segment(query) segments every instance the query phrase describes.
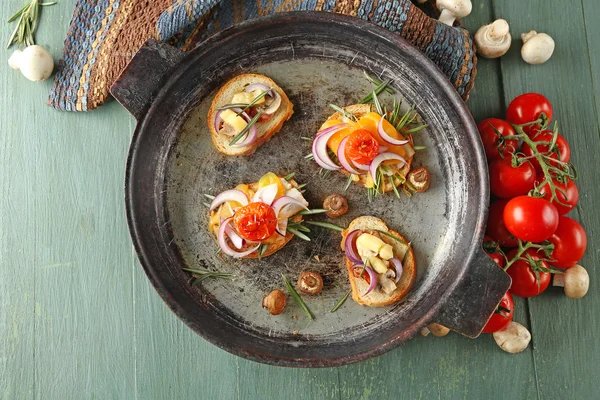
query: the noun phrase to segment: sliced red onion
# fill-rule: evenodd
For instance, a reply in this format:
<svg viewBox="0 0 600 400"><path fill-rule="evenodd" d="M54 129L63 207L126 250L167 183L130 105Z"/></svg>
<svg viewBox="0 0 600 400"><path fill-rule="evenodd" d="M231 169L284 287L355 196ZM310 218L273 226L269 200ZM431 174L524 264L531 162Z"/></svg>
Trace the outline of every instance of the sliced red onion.
<svg viewBox="0 0 600 400"><path fill-rule="evenodd" d="M218 242L221 249L224 253L230 256L235 258L239 258L244 257L256 251L261 246L259 245L246 251L242 252L238 252L234 250L227 244L225 231L229 223L232 219L232 216L221 223L218 234Z"/></svg>
<svg viewBox="0 0 600 400"><path fill-rule="evenodd" d="M337 152L338 159L343 168L350 173L357 175L358 175L362 174L354 168L352 166L348 159L346 158L345 151L345 147L349 137L345 137L340 143L338 147Z"/></svg>
<svg viewBox="0 0 600 400"><path fill-rule="evenodd" d="M245 92L250 93L256 90L267 91L269 91L268 95L272 97L274 97L273 91L270 87L265 84L261 83L252 83L245 88Z"/></svg>
<svg viewBox="0 0 600 400"><path fill-rule="evenodd" d="M252 202L262 202L270 206L276 198L278 190L278 184L274 183L261 188L255 193L253 197Z"/></svg>
<svg viewBox="0 0 600 400"><path fill-rule="evenodd" d="M400 156L394 153L389 152L380 154L373 159L369 167L369 170L373 181L376 181L376 173L378 169L382 162L389 160L397 160L407 164L406 160Z"/></svg>
<svg viewBox="0 0 600 400"><path fill-rule="evenodd" d="M216 112L214 122L214 128L216 132L219 132L221 123L222 122L221 115L223 111L224 110L220 110Z"/></svg>
<svg viewBox="0 0 600 400"><path fill-rule="evenodd" d="M280 212L281 214L283 208L289 205L295 205L304 209L308 210L308 207L298 200L288 196L282 196L274 201L271 206L274 210L276 215L279 219ZM292 215L286 216L288 217Z"/></svg>
<svg viewBox="0 0 600 400"><path fill-rule="evenodd" d="M365 296L367 295L371 292L377 287L378 281L377 275L371 267L367 266L363 268L366 269L364 270L368 273L370 280L370 284L368 290L362 295ZM351 268L353 269L358 268L362 269L364 265L362 264L356 264ZM362 278L362 276L359 277Z"/></svg>
<svg viewBox="0 0 600 400"><path fill-rule="evenodd" d="M217 207L225 202L230 201L234 201L239 203L245 206L249 204L248 198L244 192L235 189L231 189L223 192L216 196L213 200L210 207L210 211L212 211Z"/></svg>
<svg viewBox="0 0 600 400"><path fill-rule="evenodd" d="M279 220L278 221L276 231L282 236L286 236L288 222L288 218L284 218Z"/></svg>
<svg viewBox="0 0 600 400"><path fill-rule="evenodd" d="M258 134L257 127L256 129L256 124L253 124L248 131L244 139L236 143L231 147L242 147L250 145L256 141ZM231 110L235 112L240 114L247 122L250 122L252 118L245 112L238 108L232 108Z"/></svg>
<svg viewBox="0 0 600 400"><path fill-rule="evenodd" d="M337 170L341 168L334 163L330 158L328 154L327 147L327 142L334 134L340 130L345 128L346 124L338 124L333 127L329 128L318 133L312 144L312 153L316 162L323 168L329 170Z"/></svg>
<svg viewBox="0 0 600 400"><path fill-rule="evenodd" d="M341 129L346 128L348 124L346 123L342 123L334 125L324 129L317 132L316 137L318 137L322 135L327 134L333 131L337 131L336 132Z"/></svg>
<svg viewBox="0 0 600 400"><path fill-rule="evenodd" d="M397 283L400 279L403 272L403 267L401 261L397 258L391 258L389 261L393 264L395 271L396 276L395 279L395 283Z"/></svg>
<svg viewBox="0 0 600 400"><path fill-rule="evenodd" d="M354 250L354 245L357 238L361 231L359 230L354 230L347 235L344 244L345 253L348 258L351 262L356 263L363 263L359 256Z"/></svg>
<svg viewBox="0 0 600 400"><path fill-rule="evenodd" d="M408 141L410 140L400 140L393 138L389 135L387 134L383 128L383 122L384 118L382 117L379 121L377 125L377 129L380 136L384 141L390 144L395 145L404 145L410 142Z"/></svg>
<svg viewBox="0 0 600 400"><path fill-rule="evenodd" d="M241 249L243 246L244 240L229 224L224 224L226 225L225 229L225 233L229 238L237 249Z"/></svg>

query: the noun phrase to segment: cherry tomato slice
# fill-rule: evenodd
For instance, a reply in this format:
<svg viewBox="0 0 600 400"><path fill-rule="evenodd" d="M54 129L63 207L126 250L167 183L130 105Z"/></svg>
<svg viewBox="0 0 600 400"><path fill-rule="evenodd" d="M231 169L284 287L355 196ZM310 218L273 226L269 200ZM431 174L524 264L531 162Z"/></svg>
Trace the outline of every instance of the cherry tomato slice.
<svg viewBox="0 0 600 400"><path fill-rule="evenodd" d="M483 329L482 332L487 333L491 333L496 332L502 330L512 321L514 313L514 304L512 296L510 292L506 292L501 301L498 307L492 316Z"/></svg>
<svg viewBox="0 0 600 400"><path fill-rule="evenodd" d="M534 168L531 163L526 162L517 167L513 167L511 157L504 159L498 159L491 162L489 166L490 184L490 191L496 196L500 198L511 198L522 195L526 195L529 191L533 189L536 179L536 173Z"/></svg>
<svg viewBox="0 0 600 400"><path fill-rule="evenodd" d="M245 206L238 209L234 216L234 225L237 232L243 239L254 241L260 241L269 238L275 231L277 223L277 218L273 209L265 203L257 202Z"/></svg>
<svg viewBox="0 0 600 400"><path fill-rule="evenodd" d="M509 123L516 125L522 125L526 123L533 122L539 119L542 113L546 115L548 122L552 120L553 113L552 110L552 105L546 97L537 93L527 93L516 97L508 106L506 118ZM524 132L530 135L537 133L541 128L538 124L525 127L523 127Z"/></svg>
<svg viewBox="0 0 600 400"><path fill-rule="evenodd" d="M489 210L488 222L486 232L489 237L498 242L501 246L510 248L518 245L517 239L505 228L503 216L505 207L509 200L500 199L495 201L490 205Z"/></svg>
<svg viewBox="0 0 600 400"><path fill-rule="evenodd" d="M478 128L484 147L487 159L490 161L500 158L510 158L512 153L516 151L518 143L516 139L512 139L506 140L501 143L497 131L503 136L508 136L515 135L515 131L509 123L503 120L496 118L490 118L483 120L478 124Z"/></svg>
<svg viewBox="0 0 600 400"><path fill-rule="evenodd" d="M379 144L376 139L372 136L370 132L364 129L360 129L355 131L350 135L346 144L346 156L355 163L362 164L368 164L378 155L379 149Z"/></svg>
<svg viewBox="0 0 600 400"><path fill-rule="evenodd" d="M546 155L554 159L565 163L569 161L571 152L569 144L564 137L559 134L558 133L555 147L551 153ZM554 133L548 129L535 135L532 139L536 142L551 143ZM534 152L530 146L524 143L521 150L525 156L533 156ZM537 144L535 147L539 153L546 153L549 151L550 145L548 144ZM542 170L537 158L533 158L530 160L539 176L542 176ZM549 161L551 165L560 169L561 167L558 162Z"/></svg>
<svg viewBox="0 0 600 400"><path fill-rule="evenodd" d="M559 220L559 214L555 207L545 199L526 196L520 196L512 199L506 204L503 215L504 223L508 231L514 236L522 240L537 243L545 241L556 231Z"/></svg>
<svg viewBox="0 0 600 400"><path fill-rule="evenodd" d="M356 279L357 278L361 277L361 272L362 270L362 280L363 278L366 282L366 283L370 285L370 276L365 270L364 272L363 269L362 265L361 267L357 267L353 268L353 275Z"/></svg>
<svg viewBox="0 0 600 400"><path fill-rule="evenodd" d="M579 193L577 187L573 181L569 179L564 183L558 182L555 178L551 181L559 188L556 192L557 199L551 201L552 195L549 185L544 185L540 190L540 192L546 200L550 201L556 208L560 215L564 215L571 211L576 205L579 199Z"/></svg>
<svg viewBox="0 0 600 400"><path fill-rule="evenodd" d="M536 274L527 260L519 259L508 268L507 273L512 279L512 284L509 290L513 295L526 298L536 296L542 293L548 288L550 281L550 272L538 271L539 279L539 286ZM521 256L525 259L527 254L535 261L539 261L542 268L548 268L548 264L542 260L542 255L538 254L534 249L529 249ZM517 251L515 248L507 256L510 261L516 255Z"/></svg>
<svg viewBox="0 0 600 400"><path fill-rule="evenodd" d="M559 219L559 223L557 228L553 235L548 240L555 245L553 251L549 258L555 260L549 262L554 266L562 268L569 268L576 264L583 256L587 247L587 236L582 226L576 221L562 215Z"/></svg>

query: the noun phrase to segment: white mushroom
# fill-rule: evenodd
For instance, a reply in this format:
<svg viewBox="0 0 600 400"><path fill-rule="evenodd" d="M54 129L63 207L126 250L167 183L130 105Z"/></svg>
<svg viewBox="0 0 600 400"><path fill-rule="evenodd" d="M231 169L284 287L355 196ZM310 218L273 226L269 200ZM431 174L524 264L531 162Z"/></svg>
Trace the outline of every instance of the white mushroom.
<svg viewBox="0 0 600 400"><path fill-rule="evenodd" d="M39 82L43 81L50 77L54 68L54 61L51 55L44 47L37 45L27 46L24 50L16 50L9 59L9 66L16 70L20 70L23 75L28 79L32 81Z"/></svg>
<svg viewBox="0 0 600 400"><path fill-rule="evenodd" d="M442 337L447 335L450 331L450 329L436 323L432 323L422 328L420 332L422 336L428 336L430 333L437 337Z"/></svg>
<svg viewBox="0 0 600 400"><path fill-rule="evenodd" d="M471 12L472 8L472 4L470 0L437 0L436 4L441 13L438 21L447 25L452 26L455 20L461 18L468 16Z"/></svg>
<svg viewBox="0 0 600 400"><path fill-rule="evenodd" d="M521 50L521 54L524 61L530 64L541 64L549 60L555 50L555 42L550 36L544 33L537 33L534 29L528 33L523 33L521 36L524 44Z"/></svg>
<svg viewBox="0 0 600 400"><path fill-rule="evenodd" d="M564 287L564 291L567 297L575 299L582 298L587 294L589 287L589 276L585 268L577 264L569 268L562 274L558 274L554 275L553 286L557 286Z"/></svg>
<svg viewBox="0 0 600 400"><path fill-rule="evenodd" d="M491 24L482 26L476 33L474 37L478 54L486 58L496 58L505 54L510 48L512 40L510 35L508 23L503 19L498 19Z"/></svg>
<svg viewBox="0 0 600 400"><path fill-rule="evenodd" d="M527 348L531 338L530 332L522 325L512 320L505 329L493 333L493 336L498 346L503 350L509 353L513 354L521 352Z"/></svg>

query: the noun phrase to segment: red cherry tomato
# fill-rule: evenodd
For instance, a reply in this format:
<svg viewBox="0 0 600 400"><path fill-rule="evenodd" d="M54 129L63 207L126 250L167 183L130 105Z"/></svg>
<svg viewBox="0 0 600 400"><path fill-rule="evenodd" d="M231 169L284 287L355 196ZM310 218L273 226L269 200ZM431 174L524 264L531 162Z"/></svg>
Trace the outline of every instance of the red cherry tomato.
<svg viewBox="0 0 600 400"><path fill-rule="evenodd" d="M364 279L366 283L370 285L370 275L365 271L364 271L362 265L361 267L357 267L353 268L353 275L356 279L357 278L361 277L361 270L362 272L362 279Z"/></svg>
<svg viewBox="0 0 600 400"><path fill-rule="evenodd" d="M546 155L552 158L567 163L570 159L570 153L571 155L570 147L564 137L559 134L558 133L555 147L551 153ZM553 136L553 132L549 130L546 130L539 133L532 139L536 142L544 142L551 143ZM521 150L527 157L535 155L532 148L524 142ZM537 144L535 147L539 153L548 153L550 145L546 144ZM532 157L531 162L540 176L543 173L541 167L537 159L533 158ZM560 163L550 161L550 164L555 167L560 168Z"/></svg>
<svg viewBox="0 0 600 400"><path fill-rule="evenodd" d="M368 164L378 155L379 149L379 144L369 131L362 129L360 129L355 131L350 135L346 144L346 156L356 163L363 164Z"/></svg>
<svg viewBox="0 0 600 400"><path fill-rule="evenodd" d="M526 162L517 167L513 167L511 157L504 159L498 159L491 162L489 166L490 184L490 191L496 196L502 198L511 198L522 195L526 195L529 191L533 189L536 179L536 175L534 167L528 162Z"/></svg>
<svg viewBox="0 0 600 400"><path fill-rule="evenodd" d="M507 114L506 118L509 123L516 125L522 125L526 123L533 122L539 119L542 113L546 116L548 122L552 120L552 105L546 97L540 94L534 93L526 93L515 98L509 105L507 109ZM538 124L529 126L523 128L524 132L531 135L537 133L541 128Z"/></svg>
<svg viewBox="0 0 600 400"><path fill-rule="evenodd" d="M557 229L559 218L558 210L552 204L543 198L537 198L526 196L520 196L510 200L505 207L503 217L505 226L512 235L522 240L537 243L547 240Z"/></svg>
<svg viewBox="0 0 600 400"><path fill-rule="evenodd" d="M485 326L481 332L487 333L491 333L496 332L502 330L512 321L514 313L514 304L512 296L510 292L506 292L501 301L498 307Z"/></svg>
<svg viewBox="0 0 600 400"><path fill-rule="evenodd" d="M489 236L485 236L483 242L483 247L485 252L489 255L491 259L495 262L502 268L506 265L506 260L500 249L500 244Z"/></svg>
<svg viewBox="0 0 600 400"><path fill-rule="evenodd" d="M269 238L275 231L277 223L277 219L274 209L263 202L256 202L242 207L237 210L234 216L234 225L237 232L243 239L254 241L260 241Z"/></svg>
<svg viewBox="0 0 600 400"><path fill-rule="evenodd" d="M550 272L538 271L539 283L535 272L529 262L520 258L508 268L507 272L512 279L512 284L509 290L513 295L526 298L536 296L545 291L549 285L550 281ZM543 258L533 249L528 249L521 257L526 259L526 254L530 256L533 261L538 262L541 268L548 268L548 264L540 258ZM513 259L517 252L514 248L507 256L509 260Z"/></svg>
<svg viewBox="0 0 600 400"><path fill-rule="evenodd" d="M554 244L554 249L549 258L555 260L549 262L554 266L562 268L569 268L576 264L583 256L586 250L587 244L587 236L582 226L576 221L562 215L559 219L558 227L553 235L548 240Z"/></svg>
<svg viewBox="0 0 600 400"><path fill-rule="evenodd" d="M573 181L569 179L567 179L566 183L559 183L556 179L552 179L552 181L560 190L556 191L557 199L551 201L552 194L549 185L544 185L540 190L540 192L546 200L550 201L556 208L560 215L564 215L571 211L575 206L579 199L579 193L577 187Z"/></svg>
<svg viewBox="0 0 600 400"><path fill-rule="evenodd" d="M486 232L488 236L499 243L502 247L516 247L518 243L515 237L505 228L503 216L505 207L509 200L500 199L495 201L490 205L489 210L488 222Z"/></svg>
<svg viewBox="0 0 600 400"><path fill-rule="evenodd" d="M489 118L482 121L478 124L478 129L483 143L486 156L489 161L500 158L511 158L510 153L515 152L517 148L518 143L516 139L509 139L500 144L499 141L499 136L495 129L503 136L510 136L516 134L511 125L506 121L496 118Z"/></svg>

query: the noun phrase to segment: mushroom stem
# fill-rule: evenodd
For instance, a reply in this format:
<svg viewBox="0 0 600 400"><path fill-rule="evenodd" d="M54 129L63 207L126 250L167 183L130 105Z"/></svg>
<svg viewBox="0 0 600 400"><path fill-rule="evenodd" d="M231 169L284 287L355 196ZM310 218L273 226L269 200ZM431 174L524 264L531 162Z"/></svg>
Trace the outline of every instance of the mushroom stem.
<svg viewBox="0 0 600 400"><path fill-rule="evenodd" d="M456 19L465 17L471 13L472 8L472 4L470 0L437 0L436 4L441 13L438 21L447 25L452 26Z"/></svg>
<svg viewBox="0 0 600 400"><path fill-rule="evenodd" d="M589 289L589 275L584 267L577 264L565 270L564 273L555 275L553 281L553 286L557 286L564 287L565 295L570 298L576 299L584 297L587 293Z"/></svg>
<svg viewBox="0 0 600 400"><path fill-rule="evenodd" d="M475 35L475 41L478 54L486 58L496 58L505 54L510 48L512 40L509 31L509 25L504 19L498 19L491 24L482 26Z"/></svg>
<svg viewBox="0 0 600 400"><path fill-rule="evenodd" d="M564 274L555 274L553 278L553 286L558 287L564 287L565 285L565 278Z"/></svg>

